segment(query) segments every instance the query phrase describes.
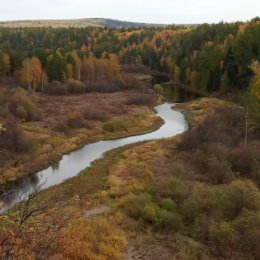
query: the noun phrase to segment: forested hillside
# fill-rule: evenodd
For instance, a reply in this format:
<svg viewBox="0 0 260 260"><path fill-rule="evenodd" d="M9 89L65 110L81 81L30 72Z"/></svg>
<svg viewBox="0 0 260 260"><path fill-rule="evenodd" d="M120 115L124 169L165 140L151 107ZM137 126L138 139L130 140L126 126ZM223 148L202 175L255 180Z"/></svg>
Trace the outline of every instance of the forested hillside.
<svg viewBox="0 0 260 260"><path fill-rule="evenodd" d="M87 19L54 20L36 20L14 21L10 21L0 22L0 27L38 27L36 28L43 27L63 28L74 27L82 28L89 27L96 27L120 29L121 28L132 28L155 27L166 27L166 25L160 24L141 23L135 22L130 22L111 19L99 18L85 18Z"/></svg>
<svg viewBox="0 0 260 260"><path fill-rule="evenodd" d="M63 82L71 78L82 81L88 80L92 78L101 79L109 77L106 67L109 62L117 68L115 56L123 64L129 64L144 65L170 74L173 79L189 86L194 89L210 92L219 90L223 92L234 89L248 87L254 71L249 67L255 60L259 60L260 32L260 26L259 19L255 18L251 22L241 23L208 25L204 24L194 28L173 27L158 29L153 28L121 30L90 28L74 28L64 29L42 28L0 28L0 46L1 50L0 69L0 77L13 76L24 88L34 82L34 87L42 89L45 84L51 81L56 80ZM112 77L116 78L116 72Z"/></svg>

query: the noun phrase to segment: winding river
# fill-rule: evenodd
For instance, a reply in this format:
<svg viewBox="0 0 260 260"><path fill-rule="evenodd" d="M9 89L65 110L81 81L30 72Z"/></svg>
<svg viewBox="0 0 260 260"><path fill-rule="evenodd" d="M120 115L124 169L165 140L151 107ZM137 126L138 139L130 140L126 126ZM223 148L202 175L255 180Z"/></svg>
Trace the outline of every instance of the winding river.
<svg viewBox="0 0 260 260"><path fill-rule="evenodd" d="M2 213L9 209L17 203L27 197L37 187L44 189L61 183L65 180L78 175L80 171L90 166L93 161L102 157L104 153L115 148L139 142L171 137L184 132L187 128L187 124L182 113L179 112L172 109L173 103L165 103L156 107L157 116L164 120L164 124L156 131L146 134L111 140L100 141L86 145L78 150L63 156L56 166L52 166L33 175L22 179L8 191L6 195L1 198L5 206L0 211Z"/></svg>

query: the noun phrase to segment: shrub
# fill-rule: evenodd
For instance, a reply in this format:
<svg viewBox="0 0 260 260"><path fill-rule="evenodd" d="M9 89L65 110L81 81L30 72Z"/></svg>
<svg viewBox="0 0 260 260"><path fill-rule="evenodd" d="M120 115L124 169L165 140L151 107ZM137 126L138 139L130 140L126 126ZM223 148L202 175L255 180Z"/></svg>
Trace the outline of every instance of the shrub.
<svg viewBox="0 0 260 260"><path fill-rule="evenodd" d="M151 107L155 104L156 100L156 97L154 95L148 94L140 94L136 95L132 97L127 100L127 105L142 105Z"/></svg>
<svg viewBox="0 0 260 260"><path fill-rule="evenodd" d="M116 92L120 90L120 85L115 84L115 82L101 81L85 81L86 89L87 92L92 92L107 93L111 93Z"/></svg>
<svg viewBox="0 0 260 260"><path fill-rule="evenodd" d="M30 98L28 98L26 99L21 102L23 107L27 114L27 118L25 119L30 120L36 119L36 114L37 112L36 105L32 99Z"/></svg>
<svg viewBox="0 0 260 260"><path fill-rule="evenodd" d="M162 199L160 202L160 206L164 209L170 211L171 211L175 210L177 206L175 202L171 199L169 198L165 198L167 199Z"/></svg>
<svg viewBox="0 0 260 260"><path fill-rule="evenodd" d="M240 131L241 121L241 114L239 110L229 106L225 106L215 110L214 114L206 118L196 127L189 130L183 135L181 140L178 145L178 149L183 151L187 151L194 150L200 147L204 144L212 144L217 143L229 147L236 145L241 139L243 135L242 131Z"/></svg>
<svg viewBox="0 0 260 260"><path fill-rule="evenodd" d="M150 194L146 193L143 193L139 195L129 195L122 198L121 199L119 202L118 206L124 209L124 210L129 216L134 218L137 219L141 217L143 212L143 209L147 206L151 204L152 204L152 197Z"/></svg>
<svg viewBox="0 0 260 260"><path fill-rule="evenodd" d="M30 121L36 119L38 111L37 110L36 101L35 97L27 92L23 89L22 88L18 88L16 89L12 89L8 91L6 91L5 102L7 106L9 111L15 116L27 121Z"/></svg>
<svg viewBox="0 0 260 260"><path fill-rule="evenodd" d="M260 162L259 162L256 160L255 159L252 166L252 170L250 176L254 182L255 181L260 187Z"/></svg>
<svg viewBox="0 0 260 260"><path fill-rule="evenodd" d="M215 190L211 188L213 187L201 185L196 185L189 196L184 202L181 206L181 214L186 223L188 223L193 224L196 219L196 218L202 214L206 214L209 215L213 213L216 207L216 195Z"/></svg>
<svg viewBox="0 0 260 260"><path fill-rule="evenodd" d="M198 215L199 215L200 211L198 203L196 200L189 198L183 202L181 209L181 214L183 218L186 223L193 223Z"/></svg>
<svg viewBox="0 0 260 260"><path fill-rule="evenodd" d="M75 128L79 128L88 127L88 126L83 117L81 113L76 112L72 112L68 114L66 118L66 122L68 126L68 127L73 129Z"/></svg>
<svg viewBox="0 0 260 260"><path fill-rule="evenodd" d="M218 208L220 209L224 216L230 219L233 219L243 212L242 211L246 209L255 211L260 209L260 196L258 188L256 187L254 183L248 180L236 180L231 183L223 188L217 197L218 199Z"/></svg>
<svg viewBox="0 0 260 260"><path fill-rule="evenodd" d="M94 108L90 106L86 106L83 112L83 115L86 120L101 121L105 121L109 119L109 116L107 112L97 107Z"/></svg>
<svg viewBox="0 0 260 260"><path fill-rule="evenodd" d="M260 235L260 230L256 227L260 227L260 213L259 211L255 212L246 210L244 210L241 215L232 222L232 226L236 231L238 235L239 239L237 245L240 250L248 253L253 255L256 260L260 253L259 243Z"/></svg>
<svg viewBox="0 0 260 260"><path fill-rule="evenodd" d="M73 79L69 79L67 83L67 88L69 92L70 93L75 94L80 93L84 93L85 91L85 85L80 81Z"/></svg>
<svg viewBox="0 0 260 260"><path fill-rule="evenodd" d="M27 148L30 153L34 155L38 150L40 146L39 142L36 140L32 139L28 141L27 144Z"/></svg>
<svg viewBox="0 0 260 260"><path fill-rule="evenodd" d="M20 153L28 151L28 142L24 136L22 129L19 126L16 121L12 120L9 120L8 122L4 124L4 128L6 129L0 136L0 145L1 149L17 153Z"/></svg>
<svg viewBox="0 0 260 260"><path fill-rule="evenodd" d="M198 242L193 239L186 236L185 237L177 234L176 239L176 243L178 252L176 255L176 259L187 260L207 260L212 259L209 255L209 254L202 244Z"/></svg>
<svg viewBox="0 0 260 260"><path fill-rule="evenodd" d="M69 126L68 126L66 121L62 120L55 122L54 129L55 131L60 132L67 134L68 134L70 129L69 130Z"/></svg>
<svg viewBox="0 0 260 260"><path fill-rule="evenodd" d="M231 162L233 170L238 172L245 176L249 176L251 171L252 171L255 159L260 161L260 150L259 145L255 145L251 144L253 145L241 145L235 149L232 153Z"/></svg>
<svg viewBox="0 0 260 260"><path fill-rule="evenodd" d="M123 64L122 67L122 71L128 73L146 74L152 72L149 70L151 70L150 68L143 66L145 65L131 64Z"/></svg>
<svg viewBox="0 0 260 260"><path fill-rule="evenodd" d="M126 122L120 119L114 119L108 122L103 124L103 130L109 132L123 131L127 131L127 126Z"/></svg>
<svg viewBox="0 0 260 260"><path fill-rule="evenodd" d="M159 187L157 189L158 192L161 196L166 197L170 197L175 201L178 203L182 201L187 195L187 191L186 187L184 183L181 179L173 177L175 178L172 178L168 179L161 183L158 183Z"/></svg>
<svg viewBox="0 0 260 260"><path fill-rule="evenodd" d="M150 204L146 206L145 206L142 211L141 214L142 218L146 221L151 223L155 223L157 220L156 208L155 205L151 204Z"/></svg>
<svg viewBox="0 0 260 260"><path fill-rule="evenodd" d="M224 160L220 160L216 158L218 157L213 156L209 158L208 162L208 166L207 173L212 181L216 184L220 184L231 180L234 178L234 175L231 169L231 165L228 161Z"/></svg>
<svg viewBox="0 0 260 260"><path fill-rule="evenodd" d="M46 85L45 90L46 93L52 95L63 95L67 94L68 90L67 91L67 87L68 86L64 85L58 81L52 81L52 82Z"/></svg>
<svg viewBox="0 0 260 260"><path fill-rule="evenodd" d="M122 253L126 248L127 243L124 237L121 233L117 231L115 227L105 220L100 218L91 220L87 219L80 218L76 220L73 220L71 224L63 230L63 234L59 242L60 246L60 252L63 256L62 260L63 259L71 260L75 259L80 260L90 260L94 259L107 260L118 260L122 259Z"/></svg>
<svg viewBox="0 0 260 260"><path fill-rule="evenodd" d="M182 162L175 161L173 164L172 171L174 176L179 177L183 177L188 174L186 173L189 171L189 167L188 169L187 164L185 164Z"/></svg>
<svg viewBox="0 0 260 260"><path fill-rule="evenodd" d="M17 106L15 113L18 117L22 119L26 119L28 116L27 112L23 106L22 105L18 105L20 106Z"/></svg>
<svg viewBox="0 0 260 260"><path fill-rule="evenodd" d="M155 93L162 94L163 94L164 89L162 85L158 84L157 84L155 85L154 86L154 90L157 92Z"/></svg>
<svg viewBox="0 0 260 260"><path fill-rule="evenodd" d="M230 251L230 248L233 248L236 243L237 243L238 239L238 235L236 231L232 226L230 223L223 221L219 223L214 223L210 225L209 230L210 239L213 240L215 246L216 245L218 248L219 251L220 249L222 253L226 251Z"/></svg>
<svg viewBox="0 0 260 260"><path fill-rule="evenodd" d="M57 135L54 135L51 139L51 144L53 148L54 148L60 145L61 143L61 137Z"/></svg>
<svg viewBox="0 0 260 260"><path fill-rule="evenodd" d="M174 212L170 212L164 209L159 209L158 212L158 224L160 228L165 229L173 229L174 231L178 231L182 229L183 227L183 223L181 218L180 215Z"/></svg>

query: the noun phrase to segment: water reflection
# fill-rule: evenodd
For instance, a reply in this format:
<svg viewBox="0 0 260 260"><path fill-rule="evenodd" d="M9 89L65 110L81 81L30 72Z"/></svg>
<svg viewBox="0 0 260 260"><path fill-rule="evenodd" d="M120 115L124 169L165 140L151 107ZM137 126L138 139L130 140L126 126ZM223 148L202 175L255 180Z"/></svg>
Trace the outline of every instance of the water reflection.
<svg viewBox="0 0 260 260"><path fill-rule="evenodd" d="M53 172L54 173L58 171L59 171L60 161L57 161L55 162L51 165Z"/></svg>

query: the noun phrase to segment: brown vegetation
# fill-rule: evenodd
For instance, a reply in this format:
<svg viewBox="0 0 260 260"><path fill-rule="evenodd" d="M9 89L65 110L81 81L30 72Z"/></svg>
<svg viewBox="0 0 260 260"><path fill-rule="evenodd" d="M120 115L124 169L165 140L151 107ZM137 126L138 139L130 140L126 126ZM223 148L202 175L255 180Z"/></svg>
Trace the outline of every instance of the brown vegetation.
<svg viewBox="0 0 260 260"><path fill-rule="evenodd" d="M146 129L150 129L159 123L147 104L131 105L127 103L138 95L132 90L108 94L96 93L89 94L52 96L36 93L28 92L20 88L0 88L0 121L5 131L1 131L0 142L1 149L0 158L1 163L0 170L0 182L12 180L28 172L33 172L42 167L49 164L51 160L57 160L61 154L68 152L87 142L106 137L124 136L140 132ZM124 123L124 127L115 127L112 132L104 126L105 124L112 125L114 120L120 124ZM62 86L58 81L51 84L60 91ZM156 102L153 94L145 94L146 98Z"/></svg>
<svg viewBox="0 0 260 260"><path fill-rule="evenodd" d="M259 182L256 177L259 176L259 142L254 135L249 136L249 141L247 145L243 145L243 134L238 136L240 120L236 113L227 113L233 107L227 106L215 111L215 119L221 123L217 128L220 138L213 133L216 126L214 119L206 118L185 134L177 138L151 142L119 148L108 153L105 158L96 162L91 168L82 172L80 176L67 181L63 184L49 189L40 194L41 203L48 201L51 208L59 208L61 212L73 214L67 225L61 230L63 235L53 243L55 250L49 253L50 259L83 259L93 258L108 259L158 259L167 260L173 258L180 260L187 259L236 259L241 260L248 259L253 260L259 258L259 217L260 203ZM112 209L103 215L96 215L86 218L86 212L94 211L101 206ZM189 133L194 134L202 143L198 146ZM209 134L205 137L204 132L213 134L212 139ZM221 141L228 140L228 145ZM191 144L186 140L192 140Z"/></svg>

